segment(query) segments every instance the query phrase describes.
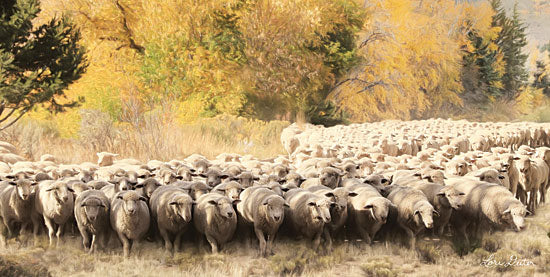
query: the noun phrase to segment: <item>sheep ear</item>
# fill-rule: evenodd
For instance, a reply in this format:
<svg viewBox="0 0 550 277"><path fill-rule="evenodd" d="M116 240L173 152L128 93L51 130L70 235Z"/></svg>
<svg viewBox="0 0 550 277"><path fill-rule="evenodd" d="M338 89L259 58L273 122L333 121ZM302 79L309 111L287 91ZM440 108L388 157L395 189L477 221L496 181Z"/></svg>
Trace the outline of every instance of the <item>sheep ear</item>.
<svg viewBox="0 0 550 277"><path fill-rule="evenodd" d="M337 206L337 204L333 202L331 202L330 204L330 208L331 207L333 208Z"/></svg>
<svg viewBox="0 0 550 277"><path fill-rule="evenodd" d="M382 178L381 181L382 185L384 183L387 183L389 180L385 178Z"/></svg>
<svg viewBox="0 0 550 277"><path fill-rule="evenodd" d="M464 196L465 194L466 193L461 192L457 194L460 196Z"/></svg>
<svg viewBox="0 0 550 277"><path fill-rule="evenodd" d="M443 197L445 196L445 193L444 192L440 192L435 195Z"/></svg>
<svg viewBox="0 0 550 277"><path fill-rule="evenodd" d="M515 156L514 158L513 156L513 160L520 160L520 157Z"/></svg>
<svg viewBox="0 0 550 277"><path fill-rule="evenodd" d="M229 175L227 174L223 174L219 176L221 179L225 179L229 177Z"/></svg>
<svg viewBox="0 0 550 277"><path fill-rule="evenodd" d="M284 204L284 207L290 207L290 206L286 201Z"/></svg>
<svg viewBox="0 0 550 277"><path fill-rule="evenodd" d="M146 202L147 202L147 198L146 198L142 196L138 198L140 199L139 200Z"/></svg>
<svg viewBox="0 0 550 277"><path fill-rule="evenodd" d="M73 193L75 192L72 188L68 187L67 186L67 190Z"/></svg>
<svg viewBox="0 0 550 277"><path fill-rule="evenodd" d="M257 177L253 177L254 182L255 181L259 181L260 179L260 178L256 176Z"/></svg>
<svg viewBox="0 0 550 277"><path fill-rule="evenodd" d="M84 207L87 205L84 203L83 203L79 206Z"/></svg>
<svg viewBox="0 0 550 277"><path fill-rule="evenodd" d="M314 202L308 202L307 205L310 206L316 206L316 203Z"/></svg>
<svg viewBox="0 0 550 277"><path fill-rule="evenodd" d="M13 181L12 181L8 183L11 185L14 186L18 185L17 184L17 183Z"/></svg>
<svg viewBox="0 0 550 277"><path fill-rule="evenodd" d="M203 173L201 173L197 175L203 178L207 178L207 175Z"/></svg>
<svg viewBox="0 0 550 277"><path fill-rule="evenodd" d="M183 180L184 177L179 175L175 177L175 178L179 180Z"/></svg>
<svg viewBox="0 0 550 277"><path fill-rule="evenodd" d="M507 209L503 212L503 214L507 214L511 213L511 211L509 208Z"/></svg>
<svg viewBox="0 0 550 277"><path fill-rule="evenodd" d="M268 205L268 199L265 199L262 203L262 205Z"/></svg>
<svg viewBox="0 0 550 277"><path fill-rule="evenodd" d="M237 200L233 200L232 203L233 204L237 204L241 202L241 200L239 199L235 199Z"/></svg>
<svg viewBox="0 0 550 277"><path fill-rule="evenodd" d="M116 199L121 199L122 200L123 199L122 195L120 195L116 197L118 198Z"/></svg>
<svg viewBox="0 0 550 277"><path fill-rule="evenodd" d="M39 184L37 182L33 182L32 184L31 182L31 186L35 186Z"/></svg>
<svg viewBox="0 0 550 277"><path fill-rule="evenodd" d="M528 215L532 215L532 211L531 213L530 211L526 209L526 214Z"/></svg>
<svg viewBox="0 0 550 277"><path fill-rule="evenodd" d="M372 209L375 207L371 204L367 204L369 205L364 206L364 209Z"/></svg>
<svg viewBox="0 0 550 277"><path fill-rule="evenodd" d="M350 197L354 197L358 195L356 192L349 192L348 196Z"/></svg>
<svg viewBox="0 0 550 277"><path fill-rule="evenodd" d="M438 213L435 209L433 212L438 218L440 216L439 211Z"/></svg>
<svg viewBox="0 0 550 277"><path fill-rule="evenodd" d="M420 214L420 211L419 210L415 210L414 215L416 215Z"/></svg>
<svg viewBox="0 0 550 277"><path fill-rule="evenodd" d="M170 202L169 205L177 205L177 202Z"/></svg>
<svg viewBox="0 0 550 277"><path fill-rule="evenodd" d="M498 179L502 179L500 180L505 179L505 176L501 175L500 175L499 174Z"/></svg>
<svg viewBox="0 0 550 277"><path fill-rule="evenodd" d="M327 197L334 197L334 194L331 192L329 192L324 195Z"/></svg>
<svg viewBox="0 0 550 277"><path fill-rule="evenodd" d="M137 184L139 185L135 185L134 188L142 188L145 186L142 184Z"/></svg>

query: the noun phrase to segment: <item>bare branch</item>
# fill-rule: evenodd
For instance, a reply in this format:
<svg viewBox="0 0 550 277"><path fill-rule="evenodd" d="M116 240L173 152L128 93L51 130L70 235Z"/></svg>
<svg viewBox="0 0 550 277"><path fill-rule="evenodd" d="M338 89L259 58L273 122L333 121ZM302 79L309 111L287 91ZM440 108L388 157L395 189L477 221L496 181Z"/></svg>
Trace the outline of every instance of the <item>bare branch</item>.
<svg viewBox="0 0 550 277"><path fill-rule="evenodd" d="M384 33L378 32L372 32L368 37L363 40L359 46L359 48L363 48L364 47L369 43L373 41L381 39L385 37L386 36Z"/></svg>
<svg viewBox="0 0 550 277"><path fill-rule="evenodd" d="M133 37L134 37L133 33L129 27L128 24L127 20L128 14L125 8L120 4L119 0L116 0L115 3L117 7L121 12L123 16L122 21L123 26L122 26L127 35L127 38L129 42L129 47L133 49L134 49L140 53L144 53L145 49L144 47L136 43Z"/></svg>
<svg viewBox="0 0 550 277"><path fill-rule="evenodd" d="M25 108L27 109L23 109L20 113L13 121L6 125L0 128L0 131L2 131L16 123L18 120L30 110L30 108Z"/></svg>
<svg viewBox="0 0 550 277"><path fill-rule="evenodd" d="M8 119L8 118L18 109L14 108L12 110L1 119L0 118L0 123L1 123Z"/></svg>

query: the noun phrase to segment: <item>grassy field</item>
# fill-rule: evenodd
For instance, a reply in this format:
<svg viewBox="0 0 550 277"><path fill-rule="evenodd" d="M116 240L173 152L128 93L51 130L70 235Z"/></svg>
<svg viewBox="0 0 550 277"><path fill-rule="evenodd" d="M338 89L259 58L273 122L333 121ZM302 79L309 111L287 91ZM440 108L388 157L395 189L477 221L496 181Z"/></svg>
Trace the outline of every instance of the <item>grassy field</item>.
<svg viewBox="0 0 550 277"><path fill-rule="evenodd" d="M275 255L268 258L259 258L255 240L251 247L245 247L239 242L232 242L219 254L209 254L206 247L201 249L194 243L188 242L184 243L184 251L171 256L165 253L160 244L145 242L138 245L128 259L122 258L122 250L112 241L108 250L94 254L87 254L80 248L80 237L68 235L63 245L55 249L47 249L46 237L42 237L38 247L21 245L13 239L9 241L8 249L0 250L0 276L43 276L49 274L53 276L262 276L292 275L311 276L493 276L548 276L550 272L550 205L542 206L536 216L527 219L528 228L522 232L499 232L486 236L477 249L467 255L459 256L450 240L419 240L416 251L407 249L397 243L386 244L378 242L371 246L366 246L358 242L340 242L330 254L313 252L302 241L294 241L287 238L276 240ZM492 266L487 264L489 260L507 262L513 254L525 266Z"/></svg>

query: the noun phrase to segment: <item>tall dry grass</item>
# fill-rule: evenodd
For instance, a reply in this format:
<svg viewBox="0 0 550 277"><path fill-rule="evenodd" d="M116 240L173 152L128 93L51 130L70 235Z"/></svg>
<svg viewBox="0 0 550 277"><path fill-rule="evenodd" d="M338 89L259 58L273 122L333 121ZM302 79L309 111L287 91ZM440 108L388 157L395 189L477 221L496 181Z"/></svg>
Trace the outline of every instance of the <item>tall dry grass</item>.
<svg viewBox="0 0 550 277"><path fill-rule="evenodd" d="M0 133L0 140L7 141L15 145L22 155L32 160L38 160L42 154L52 154L65 163L78 163L97 159L96 152L106 151L120 154L122 158L133 158L143 161L154 159L167 161L173 159L181 159L193 154L201 154L209 158L213 158L221 153L227 153L250 154L260 158L274 157L284 152L280 142L280 133L290 123L283 121L274 121L268 122L224 115L213 118L204 118L189 124L181 124L160 113L149 113L141 115L138 119L121 123L114 122L107 114L94 110L81 110L81 125L77 138L62 138L59 133L51 123L27 119L23 120L13 127Z"/></svg>
<svg viewBox="0 0 550 277"><path fill-rule="evenodd" d="M441 240L419 240L416 249L410 250L395 242L386 243L376 242L370 247L359 242L337 242L333 251L327 254L325 250L316 252L310 249L303 240L298 241L285 237L278 237L275 243L275 255L267 258L259 257L256 239L249 248L236 241L231 242L218 254L210 254L206 245L202 248L190 237L186 236L182 252L177 253L172 257L163 250L161 243L142 242L134 248L130 258L123 258L121 248L114 239L107 250L92 254L85 253L81 248L81 238L77 235L66 234L64 243L57 249L47 249L48 241L45 235L41 235L38 247L22 245L14 239L9 240L8 249L0 249L0 275L4 272L36 272L41 274L21 274L17 276L44 276L46 268L52 276L512 276L548 276L550 272L550 205L545 205L540 208L535 216L527 218L527 229L521 232L507 231L487 235L480 243L477 249L464 256L459 256L453 243L448 237ZM482 263L492 256L494 261L508 262L513 254L519 260L526 260L534 264L521 266L486 266Z"/></svg>

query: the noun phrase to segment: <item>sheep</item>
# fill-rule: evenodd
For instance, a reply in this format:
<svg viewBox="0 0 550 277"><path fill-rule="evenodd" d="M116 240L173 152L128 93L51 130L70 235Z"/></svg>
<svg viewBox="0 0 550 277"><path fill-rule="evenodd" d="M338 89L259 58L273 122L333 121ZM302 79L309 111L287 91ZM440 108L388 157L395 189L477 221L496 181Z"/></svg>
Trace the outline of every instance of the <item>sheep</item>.
<svg viewBox="0 0 550 277"><path fill-rule="evenodd" d="M225 173L222 173L219 169L209 168L207 172L205 173L200 173L199 176L205 178L206 178L206 184L211 187L215 187L221 183L223 179L225 179L229 177L229 175Z"/></svg>
<svg viewBox="0 0 550 277"><path fill-rule="evenodd" d="M520 175L519 184L522 189L517 193L522 193L524 196L519 198L524 200L523 203L526 204L526 198L527 192L530 192L528 206L528 210L532 213L534 213L537 206L537 194L540 190L541 187L546 187L548 182L549 174L550 169L544 160L539 158L532 158L528 156L522 155L517 163L518 170L520 171Z"/></svg>
<svg viewBox="0 0 550 277"><path fill-rule="evenodd" d="M391 208L396 209L396 207L392 202L381 195L375 187L365 184L354 184L347 188L358 195L349 199L349 208L348 225L359 234L362 240L368 244L372 244L374 237L387 220L389 212Z"/></svg>
<svg viewBox="0 0 550 277"><path fill-rule="evenodd" d="M17 181L6 181L0 182L0 215L2 222L0 222L0 235L1 243L5 248L6 244L6 237L5 230L6 228L8 237L14 236L15 231L15 223L21 223L21 231L25 230L27 225L32 222L31 217L33 206L34 197L32 192L33 188L37 183L27 180L19 180Z"/></svg>
<svg viewBox="0 0 550 277"><path fill-rule="evenodd" d="M520 231L525 228L524 218L529 212L526 206L518 200L505 188L501 186L485 182L481 182L471 187L466 196L464 206L456 211L463 220L453 220L453 225L459 234L463 236L467 246L470 245L469 237L466 231L468 226L476 223L478 232L488 228L481 228L484 226L500 229L511 228L516 231Z"/></svg>
<svg viewBox="0 0 550 277"><path fill-rule="evenodd" d="M499 172L499 171L493 168L483 168L476 171L470 172L464 176L469 177L474 177L479 180L482 181L496 184L503 185L502 180L506 177Z"/></svg>
<svg viewBox="0 0 550 277"><path fill-rule="evenodd" d="M324 229L323 236L327 244L327 249L332 249L332 239L335 235L341 231L348 218L348 201L349 197L353 197L357 196L357 193L351 192L346 188L341 187L333 189L323 186L317 186L308 188L308 190L318 195L326 197L332 202L330 210L331 218L330 223L324 225Z"/></svg>
<svg viewBox="0 0 550 277"><path fill-rule="evenodd" d="M269 189L261 187L248 187L241 194L241 201L237 205L237 210L246 223L253 225L255 233L259 241L260 249L260 255L265 257L269 254L273 254L272 245L278 230L284 219L284 208L288 206L283 197Z"/></svg>
<svg viewBox="0 0 550 277"><path fill-rule="evenodd" d="M116 154L105 152L99 152L98 154L97 152L98 159L98 163L97 161L98 166L103 167L110 166L114 164L113 158L118 156L120 155Z"/></svg>
<svg viewBox="0 0 550 277"><path fill-rule="evenodd" d="M218 185L211 190L212 193L217 193L222 194L228 197L233 201L235 201L239 200L239 196L243 188L240 183L234 181L230 181Z"/></svg>
<svg viewBox="0 0 550 277"><path fill-rule="evenodd" d="M39 216L41 215L48 230L49 242L49 246L53 245L54 233L57 239L57 244L59 245L64 229L66 222L73 216L74 202L74 191L68 187L67 183L62 181L43 181L38 186L34 200L35 212L32 217L33 227L33 231L36 241L38 233L39 223Z"/></svg>
<svg viewBox="0 0 550 277"><path fill-rule="evenodd" d="M423 192L426 196L430 203L435 209L440 214L433 219L433 233L441 237L450 219L453 210L458 210L464 205L465 193L459 191L451 186L446 186L423 182L412 185L412 187Z"/></svg>
<svg viewBox="0 0 550 277"><path fill-rule="evenodd" d="M110 217L109 213L110 209L110 202L103 192L95 190L89 190L81 193L75 198L74 214L78 228L82 237L84 249L92 253L96 251L98 240L104 250L109 239L110 229Z"/></svg>
<svg viewBox="0 0 550 277"><path fill-rule="evenodd" d="M322 197L303 189L298 188L290 190L284 193L284 197L289 205L289 207L285 209L285 223L297 234L312 240L312 248L316 251L319 247L324 229L324 225L330 223L331 219L330 210L331 205L335 205L325 197Z"/></svg>
<svg viewBox="0 0 550 277"><path fill-rule="evenodd" d="M128 178L124 177L119 177L114 180L113 180L111 184L103 187L100 190L104 192L106 196L110 199L114 198L115 194L121 191L132 190L134 187L135 183L132 183Z"/></svg>
<svg viewBox="0 0 550 277"><path fill-rule="evenodd" d="M86 185L92 189L96 190L100 190L104 187L112 184L106 181L100 180L95 180L88 182Z"/></svg>
<svg viewBox="0 0 550 277"><path fill-rule="evenodd" d="M307 180L298 173L295 172L291 172L285 176L285 184L288 185L292 186L299 187L303 181Z"/></svg>
<svg viewBox="0 0 550 277"><path fill-rule="evenodd" d="M151 195L150 202L151 215L155 222L157 223L158 229L165 243L165 249L169 252L178 252L181 244L181 240L185 231L190 223L192 216L192 208L194 203L193 199L180 188L172 186L164 186L155 190Z"/></svg>
<svg viewBox="0 0 550 277"><path fill-rule="evenodd" d="M148 199L150 199L155 190L162 186L161 185L155 178L147 178L137 185L135 187L136 191Z"/></svg>
<svg viewBox="0 0 550 277"><path fill-rule="evenodd" d="M116 193L111 202L110 222L113 229L116 233L123 247L123 253L124 257L128 257L130 253L133 243L142 239L150 228L150 215L149 208L147 204L147 199L134 191L121 191Z"/></svg>
<svg viewBox="0 0 550 277"><path fill-rule="evenodd" d="M247 188L252 186L254 185L254 181L259 181L259 177L255 176L251 172L247 171L244 171L234 177L231 177L230 180L234 181L238 181L242 186L243 188Z"/></svg>
<svg viewBox="0 0 550 277"><path fill-rule="evenodd" d="M416 243L416 237L421 230L433 228L433 215L440 216L434 208L429 202L427 198L422 191L410 187L406 187L393 185L384 190L383 195L387 193L387 199L389 200L397 206L396 210L397 214L395 220L390 215L391 225L397 224L402 230L404 230L408 239L408 245L412 250Z"/></svg>
<svg viewBox="0 0 550 277"><path fill-rule="evenodd" d="M187 192L192 198L194 200L196 200L202 195L207 193L212 189L203 182L199 181L188 182L184 182L180 181L173 184L172 185L180 188Z"/></svg>
<svg viewBox="0 0 550 277"><path fill-rule="evenodd" d="M326 167L321 172L318 178L314 178L308 179L302 183L300 187L306 189L313 186L320 185L326 186L333 189L340 186L341 181L344 174L342 171L336 168Z"/></svg>
<svg viewBox="0 0 550 277"><path fill-rule="evenodd" d="M197 203L193 213L193 218L194 226L199 233L205 236L211 247L213 253L217 253L222 246L232 238L237 226L237 217L233 208L233 201L228 197L215 193L208 193L203 195L196 201Z"/></svg>

